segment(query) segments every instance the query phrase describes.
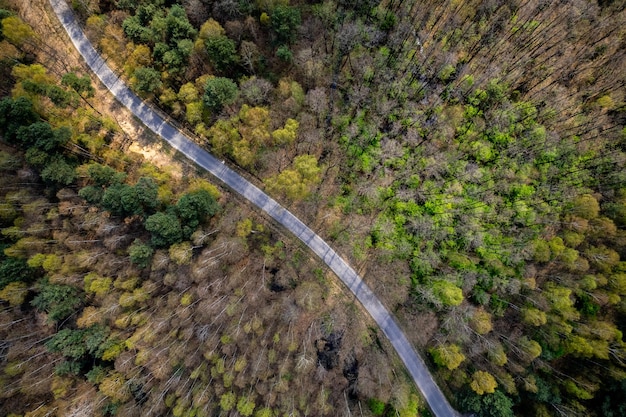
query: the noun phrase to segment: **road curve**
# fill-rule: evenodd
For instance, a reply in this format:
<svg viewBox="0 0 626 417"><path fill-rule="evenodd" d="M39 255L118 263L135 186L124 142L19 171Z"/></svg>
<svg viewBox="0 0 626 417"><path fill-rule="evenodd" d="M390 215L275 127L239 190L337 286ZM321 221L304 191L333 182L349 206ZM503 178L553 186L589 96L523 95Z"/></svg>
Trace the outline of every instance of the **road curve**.
<svg viewBox="0 0 626 417"><path fill-rule="evenodd" d="M323 260L354 294L373 318L394 347L436 417L450 417L459 415L451 406L433 379L421 357L417 354L393 317L359 276L330 246L300 220L257 187L249 182L199 146L162 118L130 90L108 66L94 48L84 34L65 0L50 0L53 9L75 46L91 69L114 96L149 128L164 139L174 148L265 212L295 235Z"/></svg>

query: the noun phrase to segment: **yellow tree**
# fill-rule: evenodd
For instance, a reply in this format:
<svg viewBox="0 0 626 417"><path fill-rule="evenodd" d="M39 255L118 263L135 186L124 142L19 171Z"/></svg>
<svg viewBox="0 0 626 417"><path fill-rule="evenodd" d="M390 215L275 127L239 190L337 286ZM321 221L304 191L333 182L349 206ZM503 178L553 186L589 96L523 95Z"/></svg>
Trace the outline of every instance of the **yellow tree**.
<svg viewBox="0 0 626 417"><path fill-rule="evenodd" d="M472 376L472 380L470 386L473 391L480 395L483 395L487 393L494 393L497 386L498 385L494 377L489 373L485 371L476 371Z"/></svg>
<svg viewBox="0 0 626 417"><path fill-rule="evenodd" d="M482 309L477 309L470 321L471 327L479 334L483 335L490 332L493 327L491 320L491 314L486 311Z"/></svg>
<svg viewBox="0 0 626 417"><path fill-rule="evenodd" d="M21 47L28 43L33 42L36 38L36 34L30 26L22 21L18 16L9 16L2 20L2 32L6 39L17 47Z"/></svg>
<svg viewBox="0 0 626 417"><path fill-rule="evenodd" d="M295 158L291 168L283 171L279 174L271 177L266 180L266 184L270 192L281 194L292 200L305 199L312 191L313 187L321 182L321 169L317 164L317 158L311 155L302 155Z"/></svg>
<svg viewBox="0 0 626 417"><path fill-rule="evenodd" d="M453 370L459 367L461 363L465 360L465 357L461 351L459 346L455 344L444 344L430 350L432 356L434 361L438 366Z"/></svg>
<svg viewBox="0 0 626 417"><path fill-rule="evenodd" d="M113 401L123 403L131 399L131 393L129 387L123 375L118 372L112 372L104 378L100 384L99 388L102 393L113 400Z"/></svg>

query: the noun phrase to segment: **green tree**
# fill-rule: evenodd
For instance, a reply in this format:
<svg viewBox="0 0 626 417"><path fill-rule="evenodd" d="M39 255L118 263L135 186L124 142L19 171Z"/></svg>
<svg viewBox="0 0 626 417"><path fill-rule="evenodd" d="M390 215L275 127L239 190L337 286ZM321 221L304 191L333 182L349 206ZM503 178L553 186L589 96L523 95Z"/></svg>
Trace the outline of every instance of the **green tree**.
<svg viewBox="0 0 626 417"><path fill-rule="evenodd" d="M149 265L153 255L154 251L150 246L144 243L140 239L135 239L128 249L128 253L130 257L132 263L136 265L141 268L145 268Z"/></svg>
<svg viewBox="0 0 626 417"><path fill-rule="evenodd" d="M253 412L255 407L255 403L250 399L246 396L241 396L243 397L240 397L237 403L237 410L239 414L245 417L251 416Z"/></svg>
<svg viewBox="0 0 626 417"><path fill-rule="evenodd" d="M459 403L463 411L473 413L477 417L513 417L514 415L512 408L513 404L512 400L499 390L496 390L494 393L485 395L477 395L471 391L463 393Z"/></svg>
<svg viewBox="0 0 626 417"><path fill-rule="evenodd" d="M203 96L203 102L207 108L214 112L219 112L224 106L232 104L236 100L238 93L238 89L236 84L228 78L218 77L207 79L205 87L205 92Z"/></svg>
<svg viewBox="0 0 626 417"><path fill-rule="evenodd" d="M114 184L105 190L101 203L103 207L114 215L124 217L135 215L139 215L143 213L143 209L136 189L130 185L124 184Z"/></svg>
<svg viewBox="0 0 626 417"><path fill-rule="evenodd" d="M50 183L54 183L67 186L73 183L76 179L76 170L61 157L57 157L51 162L47 164L41 172L41 176L43 180Z"/></svg>
<svg viewBox="0 0 626 417"><path fill-rule="evenodd" d="M110 329L102 325L98 324L84 329L63 329L56 333L50 340L46 342L46 347L52 352L57 352L62 354L67 357L74 359L80 359L87 355L94 357L101 357L103 350L103 346L110 333Z"/></svg>
<svg viewBox="0 0 626 417"><path fill-rule="evenodd" d="M119 184L123 183L126 178L126 174L119 172L112 168L108 166L102 165L98 163L92 162L87 167L87 173L89 177L98 187L102 187L109 186L115 184Z"/></svg>
<svg viewBox="0 0 626 417"><path fill-rule="evenodd" d="M154 69L150 67L140 67L135 70L131 79L131 84L139 91L143 93L154 93L162 87L162 82L160 74Z"/></svg>
<svg viewBox="0 0 626 417"><path fill-rule="evenodd" d="M0 130L4 135L4 139L10 143L15 143L17 131L20 127L29 125L39 120L39 117L34 110L31 100L25 97L19 97L14 100L9 97L5 97L0 102Z"/></svg>
<svg viewBox="0 0 626 417"><path fill-rule="evenodd" d="M183 237L188 238L206 218L215 215L219 208L216 200L207 190L200 190L190 192L182 196L176 204L176 211L180 219L182 227Z"/></svg>
<svg viewBox="0 0 626 417"><path fill-rule="evenodd" d="M138 202L145 213L153 213L157 208L159 204L158 195L158 185L151 177L141 177L133 187Z"/></svg>
<svg viewBox="0 0 626 417"><path fill-rule="evenodd" d="M182 227L179 219L174 214L159 212L147 218L145 223L145 227L152 235L152 244L156 247L166 247L181 241L183 237Z"/></svg>
<svg viewBox="0 0 626 417"><path fill-rule="evenodd" d="M22 282L29 283L35 278L35 274L32 268L29 267L26 260L18 258L8 257L4 257L0 252L0 289L2 289L11 282Z"/></svg>
<svg viewBox="0 0 626 417"><path fill-rule="evenodd" d="M78 307L82 304L83 300L81 294L74 286L51 284L46 280L38 282L38 293L31 302L33 306L47 313L50 320L55 321L59 321L64 319L76 312Z"/></svg>
<svg viewBox="0 0 626 417"><path fill-rule="evenodd" d="M19 17L13 15L3 18L1 22L2 28L2 33L7 40L17 47L21 47L28 43L33 41L36 37L36 34L30 26L22 21Z"/></svg>
<svg viewBox="0 0 626 417"><path fill-rule="evenodd" d="M301 23L301 18L300 11L298 8L285 5L277 5L271 12L270 21L271 27L274 32L278 44L291 44L295 39L296 31Z"/></svg>
<svg viewBox="0 0 626 417"><path fill-rule="evenodd" d="M232 73L239 62L239 57L237 53L236 43L226 36L222 35L220 36L212 36L205 40L205 48L210 61L213 67L220 73Z"/></svg>
<svg viewBox="0 0 626 417"><path fill-rule="evenodd" d="M318 184L321 180L321 169L317 164L317 158L312 155L301 155L295 158L291 168L284 170L276 176L271 177L266 180L266 184L270 192L282 194L288 198L293 200L304 199L312 192L314 186Z"/></svg>
<svg viewBox="0 0 626 417"><path fill-rule="evenodd" d="M78 194L81 198L85 199L88 203L93 204L101 204L102 198L105 190L101 187L95 186L86 186L79 190Z"/></svg>
<svg viewBox="0 0 626 417"><path fill-rule="evenodd" d="M86 75L79 77L73 72L68 73L64 74L61 81L63 85L69 86L71 88L79 94L85 97L93 97L95 93L95 90L91 83L91 79Z"/></svg>

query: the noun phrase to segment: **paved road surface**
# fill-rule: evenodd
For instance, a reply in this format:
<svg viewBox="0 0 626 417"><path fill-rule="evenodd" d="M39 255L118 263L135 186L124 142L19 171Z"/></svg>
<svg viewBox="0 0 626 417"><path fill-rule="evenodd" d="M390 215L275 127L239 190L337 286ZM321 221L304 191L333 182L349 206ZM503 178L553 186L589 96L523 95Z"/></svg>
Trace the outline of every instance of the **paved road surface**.
<svg viewBox="0 0 626 417"><path fill-rule="evenodd" d="M436 417L446 417L458 415L451 407L439 388L435 383L423 361L416 353L404 334L388 311L353 269L323 240L301 221L258 188L246 180L213 156L195 144L148 106L127 87L110 69L88 41L64 0L50 0L51 5L77 49L82 55L91 69L120 102L132 111L148 127L167 141L170 145L223 182L232 189L264 211L303 241L310 249L322 259L349 288L371 315L395 348Z"/></svg>

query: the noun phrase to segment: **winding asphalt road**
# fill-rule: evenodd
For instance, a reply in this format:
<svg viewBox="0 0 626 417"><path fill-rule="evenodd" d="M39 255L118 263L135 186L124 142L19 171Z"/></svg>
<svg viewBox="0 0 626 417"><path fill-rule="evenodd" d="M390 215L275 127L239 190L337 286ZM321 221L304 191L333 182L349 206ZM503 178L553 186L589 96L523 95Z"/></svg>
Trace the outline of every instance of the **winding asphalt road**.
<svg viewBox="0 0 626 417"><path fill-rule="evenodd" d="M295 235L326 263L353 293L366 309L392 344L436 417L445 417L458 416L434 381L422 359L416 352L389 312L354 270L323 240L300 220L257 187L250 183L216 158L198 146L144 103L112 71L93 47L84 34L65 0L50 0L53 9L76 47L92 70L115 97L145 124L149 128L164 139L173 147L265 212Z"/></svg>

